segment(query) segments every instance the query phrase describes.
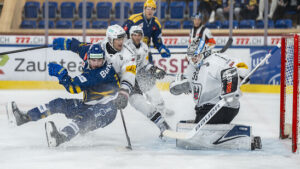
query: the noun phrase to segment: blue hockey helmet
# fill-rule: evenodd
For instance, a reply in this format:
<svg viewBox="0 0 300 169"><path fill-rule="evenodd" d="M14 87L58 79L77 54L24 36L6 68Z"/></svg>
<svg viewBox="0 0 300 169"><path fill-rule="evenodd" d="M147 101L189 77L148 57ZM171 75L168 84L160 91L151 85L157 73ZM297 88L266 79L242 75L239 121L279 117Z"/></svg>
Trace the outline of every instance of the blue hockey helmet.
<svg viewBox="0 0 300 169"><path fill-rule="evenodd" d="M203 20L204 17L202 13L199 12L195 14L192 16L192 19L199 19Z"/></svg>
<svg viewBox="0 0 300 169"><path fill-rule="evenodd" d="M99 44L95 44L91 45L88 51L87 55L87 59L105 59L105 52Z"/></svg>

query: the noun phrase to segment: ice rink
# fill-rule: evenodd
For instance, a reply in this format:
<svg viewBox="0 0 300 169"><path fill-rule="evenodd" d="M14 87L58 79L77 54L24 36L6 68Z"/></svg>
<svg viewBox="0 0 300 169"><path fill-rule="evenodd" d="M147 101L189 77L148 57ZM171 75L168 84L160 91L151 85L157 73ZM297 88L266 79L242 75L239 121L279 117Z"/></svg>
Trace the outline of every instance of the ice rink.
<svg viewBox="0 0 300 169"><path fill-rule="evenodd" d="M0 169L121 169L207 169L252 169L256 168L267 169L280 169L284 168L289 169L300 169L300 155L291 154L291 140L278 140L279 130L279 94L261 94L245 93L241 99L241 108L239 113L232 123L250 125L253 127L253 135L261 136L262 140L262 150L254 151L231 151L217 150L193 151L176 148L174 140L169 139L164 142L158 138L159 132L158 128L145 117L130 106L124 110L124 114L128 130L132 143L133 151L127 151L124 148L127 144L121 119L119 114L113 123L105 128L96 130L85 135L79 135L74 139L56 148L48 148L44 128L44 124L46 120L53 120L60 125L67 121L63 115L54 115L45 119L35 122L28 123L19 127L13 126L8 123L5 107L6 103L15 100L21 110L26 110L47 102L57 97L74 97L81 98L81 95L72 95L62 90L0 90ZM164 98L168 107L176 111L175 115L166 119L174 130L178 120L194 118L194 105L191 95L172 96L169 92L161 92Z"/></svg>

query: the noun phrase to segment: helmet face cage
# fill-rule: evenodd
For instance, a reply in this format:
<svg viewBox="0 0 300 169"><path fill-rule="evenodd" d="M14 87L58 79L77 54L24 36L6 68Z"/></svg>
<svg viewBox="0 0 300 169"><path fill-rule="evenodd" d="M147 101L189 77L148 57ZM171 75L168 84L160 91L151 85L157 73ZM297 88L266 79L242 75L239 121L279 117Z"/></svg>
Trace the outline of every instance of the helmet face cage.
<svg viewBox="0 0 300 169"><path fill-rule="evenodd" d="M205 55L203 55L207 52L205 52L206 48L205 43L202 39L198 39L200 40L194 43L191 43L191 44L188 49L187 52L188 59L191 64L196 68L200 68L201 64L202 66L203 60L205 57Z"/></svg>

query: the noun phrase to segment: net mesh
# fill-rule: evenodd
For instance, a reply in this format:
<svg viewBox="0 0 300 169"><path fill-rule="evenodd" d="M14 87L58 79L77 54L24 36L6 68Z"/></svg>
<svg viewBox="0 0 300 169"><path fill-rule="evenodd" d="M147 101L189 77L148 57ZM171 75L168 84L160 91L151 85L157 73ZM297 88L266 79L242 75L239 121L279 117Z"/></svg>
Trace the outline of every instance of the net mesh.
<svg viewBox="0 0 300 169"><path fill-rule="evenodd" d="M292 131L293 125L292 127L293 115L293 92L297 92L298 95L298 91L293 91L295 90L293 86L294 84L294 76L300 77L299 76L299 70L297 75L294 74L295 69L294 66L294 56L299 49L299 44L298 47L295 43L295 37L288 37L286 38L285 57L286 61L285 68L285 81L286 85L285 90L285 114L284 119L285 117L284 127L284 131L285 135L288 135L290 139L292 136ZM299 130L300 132L299 125L299 106L296 107L297 117L296 116L297 120L296 126L297 130L295 137L297 138L293 138L293 143L291 144L297 144L299 147ZM298 88L300 87L299 84L299 79L298 82ZM295 150L294 149L295 147L293 146L293 151L297 151ZM299 58L299 51L297 57ZM298 39L298 45L299 43L299 37ZM299 104L299 98L298 100L298 106ZM299 63L299 59L298 58L298 63ZM299 64L298 65L299 68Z"/></svg>

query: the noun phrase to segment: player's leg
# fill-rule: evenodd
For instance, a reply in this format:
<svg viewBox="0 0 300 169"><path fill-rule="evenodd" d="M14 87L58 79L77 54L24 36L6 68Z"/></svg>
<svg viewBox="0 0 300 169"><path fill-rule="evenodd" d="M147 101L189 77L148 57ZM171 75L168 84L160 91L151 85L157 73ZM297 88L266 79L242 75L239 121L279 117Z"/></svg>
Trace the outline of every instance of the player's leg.
<svg viewBox="0 0 300 169"><path fill-rule="evenodd" d="M129 101L132 106L138 111L142 113L149 119L159 128L161 133L165 130L170 128L166 121L160 112L151 104L149 104L144 96L140 94L134 94L129 97Z"/></svg>
<svg viewBox="0 0 300 169"><path fill-rule="evenodd" d="M110 102L106 104L99 104L91 106L88 106L88 108L80 109L76 112L80 112L75 115L72 121L60 130L61 131L57 130L55 124L52 122L46 122L45 126L46 128L46 133L47 137L48 145L52 147L55 147L65 142L69 141L73 138L79 133L85 133L98 128L102 128L110 124L115 118L117 113L117 109L114 107L112 102Z"/></svg>
<svg viewBox="0 0 300 169"><path fill-rule="evenodd" d="M153 88L145 93L148 101L154 105L158 110L159 111L163 114L169 116L175 115L173 114L176 113L172 110L166 107L165 104L164 100L159 91L157 87L155 85Z"/></svg>

